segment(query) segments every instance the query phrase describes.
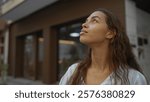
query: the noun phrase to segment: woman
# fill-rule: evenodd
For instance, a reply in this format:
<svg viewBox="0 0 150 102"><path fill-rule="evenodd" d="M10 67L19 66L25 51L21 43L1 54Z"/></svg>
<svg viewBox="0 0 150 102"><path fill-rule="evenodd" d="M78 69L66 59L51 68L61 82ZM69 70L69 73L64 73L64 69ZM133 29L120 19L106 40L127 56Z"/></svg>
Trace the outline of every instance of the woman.
<svg viewBox="0 0 150 102"><path fill-rule="evenodd" d="M133 52L132 54L132 49L130 45L129 40L126 33L124 32L122 27L121 26L120 22L116 16L115 16L109 11L105 9L99 9L94 12L87 18L85 23L82 25L82 29L80 33L80 42L88 46L89 48L89 52L86 58L81 61L78 63L72 65L67 71L60 81L60 85L70 84L71 85L113 85L132 84L132 85L139 84L147 84L146 78L144 76L138 64L135 59Z"/></svg>

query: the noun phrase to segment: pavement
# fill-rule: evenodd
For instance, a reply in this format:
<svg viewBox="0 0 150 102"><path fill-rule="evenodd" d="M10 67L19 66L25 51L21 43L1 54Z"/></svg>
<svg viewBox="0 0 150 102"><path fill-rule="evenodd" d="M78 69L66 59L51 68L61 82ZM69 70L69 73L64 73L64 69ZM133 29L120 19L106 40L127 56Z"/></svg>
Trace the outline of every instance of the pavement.
<svg viewBox="0 0 150 102"><path fill-rule="evenodd" d="M6 82L4 83L3 84L1 77L0 80L0 85L44 85L44 83L42 83L42 82L37 80L35 81L23 78L18 78L10 77L10 76L6 78Z"/></svg>

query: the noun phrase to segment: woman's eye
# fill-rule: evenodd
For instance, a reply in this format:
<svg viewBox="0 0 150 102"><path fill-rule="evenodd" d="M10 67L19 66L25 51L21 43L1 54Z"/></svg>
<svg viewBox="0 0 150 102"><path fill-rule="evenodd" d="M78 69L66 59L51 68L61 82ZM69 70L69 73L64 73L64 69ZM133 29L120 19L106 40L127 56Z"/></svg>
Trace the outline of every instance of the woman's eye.
<svg viewBox="0 0 150 102"><path fill-rule="evenodd" d="M91 20L95 23L99 22L95 19Z"/></svg>

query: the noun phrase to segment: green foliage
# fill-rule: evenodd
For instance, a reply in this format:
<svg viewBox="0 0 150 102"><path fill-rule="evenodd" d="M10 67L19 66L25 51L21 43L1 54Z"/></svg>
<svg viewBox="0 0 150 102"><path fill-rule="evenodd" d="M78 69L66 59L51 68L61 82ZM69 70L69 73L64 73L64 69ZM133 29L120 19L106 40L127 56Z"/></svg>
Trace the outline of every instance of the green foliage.
<svg viewBox="0 0 150 102"><path fill-rule="evenodd" d="M7 74L8 64L6 64L2 63L2 60L0 60L0 68L1 76L1 80L0 84L6 84L7 78Z"/></svg>

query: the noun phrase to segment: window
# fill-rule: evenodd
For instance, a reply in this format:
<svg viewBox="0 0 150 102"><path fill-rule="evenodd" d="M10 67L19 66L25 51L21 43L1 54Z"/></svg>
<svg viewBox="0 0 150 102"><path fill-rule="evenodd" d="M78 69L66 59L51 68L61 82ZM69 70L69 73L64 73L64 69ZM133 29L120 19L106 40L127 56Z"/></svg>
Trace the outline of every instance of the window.
<svg viewBox="0 0 150 102"><path fill-rule="evenodd" d="M23 76L28 79L37 80L42 80L42 70L43 66L44 54L44 39L41 33L42 32L38 32L36 33L35 33L31 35L25 36L24 43L24 49L23 56L24 54L23 61Z"/></svg>
<svg viewBox="0 0 150 102"><path fill-rule="evenodd" d="M29 35L25 37L24 50L24 68L23 66L24 70L23 73L25 78L32 79L34 79L34 71L35 73L34 66L34 61L35 63L34 58L35 55L34 48L35 50L34 45L34 36L33 35Z"/></svg>
<svg viewBox="0 0 150 102"><path fill-rule="evenodd" d="M85 53L85 51L86 47L82 44L79 41L79 35L81 28L82 22L80 23L76 23L68 25L63 26L58 29L58 38L59 36L58 47L59 51L58 52L58 67L59 65L58 72L58 80L60 80L60 78L64 75L68 68L68 67L74 63L78 62L81 58L82 59Z"/></svg>

